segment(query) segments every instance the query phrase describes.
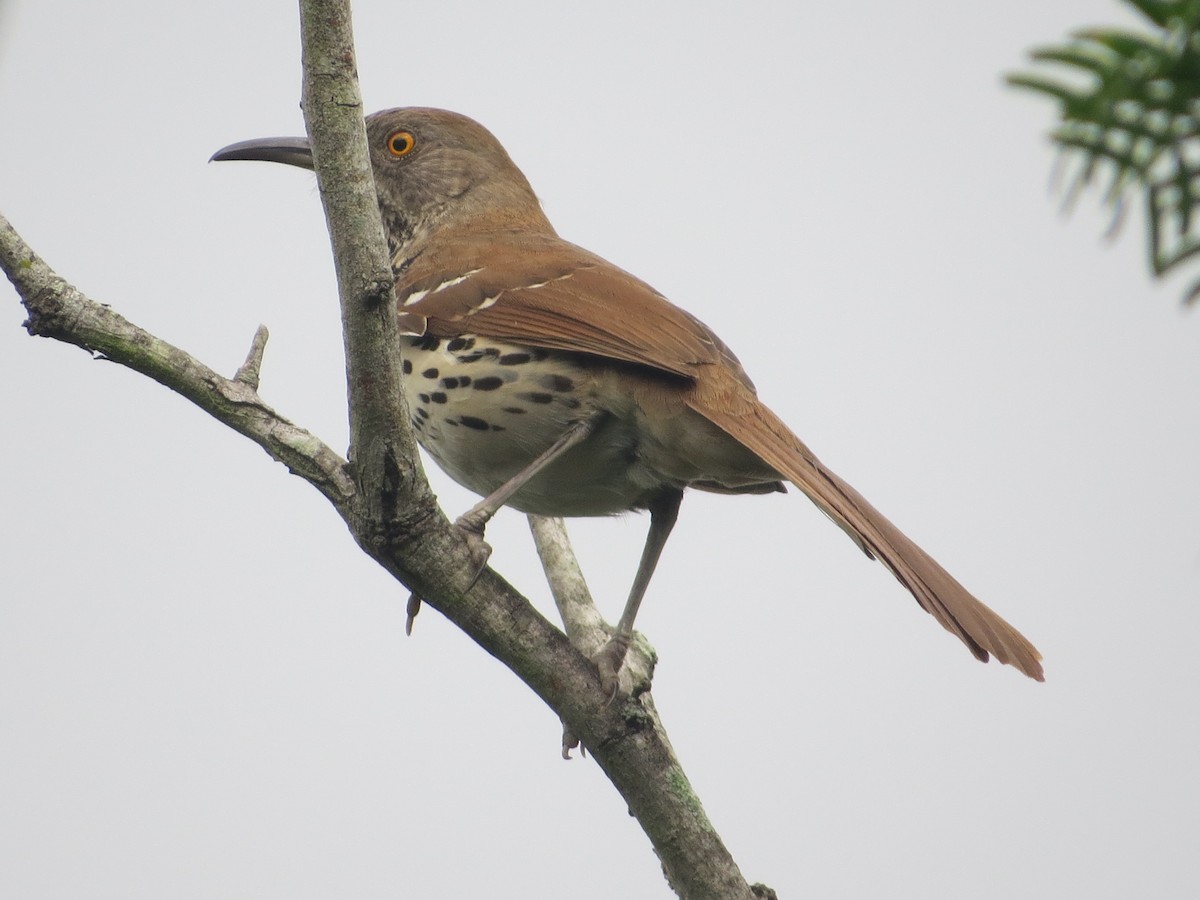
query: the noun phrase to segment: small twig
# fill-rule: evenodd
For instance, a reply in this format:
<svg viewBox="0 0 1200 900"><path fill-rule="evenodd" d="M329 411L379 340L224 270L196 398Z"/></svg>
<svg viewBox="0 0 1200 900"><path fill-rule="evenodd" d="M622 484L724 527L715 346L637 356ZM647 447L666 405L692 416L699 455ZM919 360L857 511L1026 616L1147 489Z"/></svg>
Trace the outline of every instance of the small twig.
<svg viewBox="0 0 1200 900"><path fill-rule="evenodd" d="M265 325L260 325L255 332L250 349L244 363L236 372L233 380L246 384L257 392L259 385L263 356L269 336L269 332Z"/></svg>

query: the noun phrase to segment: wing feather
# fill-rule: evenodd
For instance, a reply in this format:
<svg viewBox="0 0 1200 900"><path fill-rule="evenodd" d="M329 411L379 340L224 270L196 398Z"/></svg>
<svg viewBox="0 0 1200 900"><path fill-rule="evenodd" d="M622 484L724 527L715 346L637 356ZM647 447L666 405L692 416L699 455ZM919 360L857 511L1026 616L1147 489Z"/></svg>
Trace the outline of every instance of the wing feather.
<svg viewBox="0 0 1200 900"><path fill-rule="evenodd" d="M736 357L706 326L641 280L578 247L556 239L514 235L508 243L497 242L493 234L484 246L475 241L446 242L435 256L420 256L398 279L401 324L412 333L446 337L469 333L547 349L571 350L631 363L693 379L702 368L724 362L732 367L745 387L753 388Z"/></svg>

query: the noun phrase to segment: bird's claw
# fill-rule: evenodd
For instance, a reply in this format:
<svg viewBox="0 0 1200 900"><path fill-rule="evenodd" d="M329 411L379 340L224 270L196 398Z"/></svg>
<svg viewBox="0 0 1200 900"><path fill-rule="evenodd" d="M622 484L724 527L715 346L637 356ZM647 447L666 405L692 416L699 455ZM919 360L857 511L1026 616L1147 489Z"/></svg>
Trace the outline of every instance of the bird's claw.
<svg viewBox="0 0 1200 900"><path fill-rule="evenodd" d="M587 757L587 752L586 747L582 744L578 737L574 735L569 726L564 723L563 727L562 748L562 759L567 760L572 759L571 750L578 748L582 757Z"/></svg>
<svg viewBox="0 0 1200 900"><path fill-rule="evenodd" d="M608 697L607 703L611 703L620 694L620 672L630 644L630 636L617 634L610 638L591 658L597 669L602 690Z"/></svg>
<svg viewBox="0 0 1200 900"><path fill-rule="evenodd" d="M406 636L411 636L415 619L420 610L422 604L422 600L420 596L414 592L409 595L406 607L406 615L405 630Z"/></svg>
<svg viewBox="0 0 1200 900"><path fill-rule="evenodd" d="M468 513L461 516L453 524L463 537L467 544L474 572L473 584L486 566L491 554L492 549L483 536L486 519L478 521Z"/></svg>
<svg viewBox="0 0 1200 900"><path fill-rule="evenodd" d="M486 566L493 548L482 538L486 519L478 520L468 513L458 518L454 525L466 542L471 561L472 578L469 587L473 585ZM415 618L420 610L422 603L422 598L414 592L407 601L405 629L406 636L411 636Z"/></svg>

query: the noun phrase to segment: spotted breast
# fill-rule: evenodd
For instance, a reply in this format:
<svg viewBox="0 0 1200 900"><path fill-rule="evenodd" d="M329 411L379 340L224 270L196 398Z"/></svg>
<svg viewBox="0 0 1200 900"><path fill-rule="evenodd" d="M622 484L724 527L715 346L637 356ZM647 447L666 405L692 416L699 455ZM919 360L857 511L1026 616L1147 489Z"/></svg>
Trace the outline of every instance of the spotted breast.
<svg viewBox="0 0 1200 900"><path fill-rule="evenodd" d="M548 515L608 515L644 505L642 496L660 483L646 473L641 478L637 430L621 424L633 418L632 410L616 408L600 399L601 372L564 354L463 335L445 340L430 336L404 338L403 365L405 389L418 442L454 480L481 495L487 495L530 463L576 422L602 415L603 423L587 442L563 455L518 492L509 504L522 511Z"/></svg>

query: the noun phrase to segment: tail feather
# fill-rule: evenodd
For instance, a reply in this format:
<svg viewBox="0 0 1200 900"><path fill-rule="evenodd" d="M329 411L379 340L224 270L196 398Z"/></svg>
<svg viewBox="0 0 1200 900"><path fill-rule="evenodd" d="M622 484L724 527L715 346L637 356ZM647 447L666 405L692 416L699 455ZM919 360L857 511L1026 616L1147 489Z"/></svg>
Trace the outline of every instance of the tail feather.
<svg viewBox="0 0 1200 900"><path fill-rule="evenodd" d="M986 662L991 655L1038 681L1044 680L1040 653L1021 633L969 592L942 567L837 475L827 469L778 417L756 399L736 412L725 412L706 403L693 403L693 408L754 452L806 495L836 523L871 557L880 560L942 626L958 637L979 660Z"/></svg>

